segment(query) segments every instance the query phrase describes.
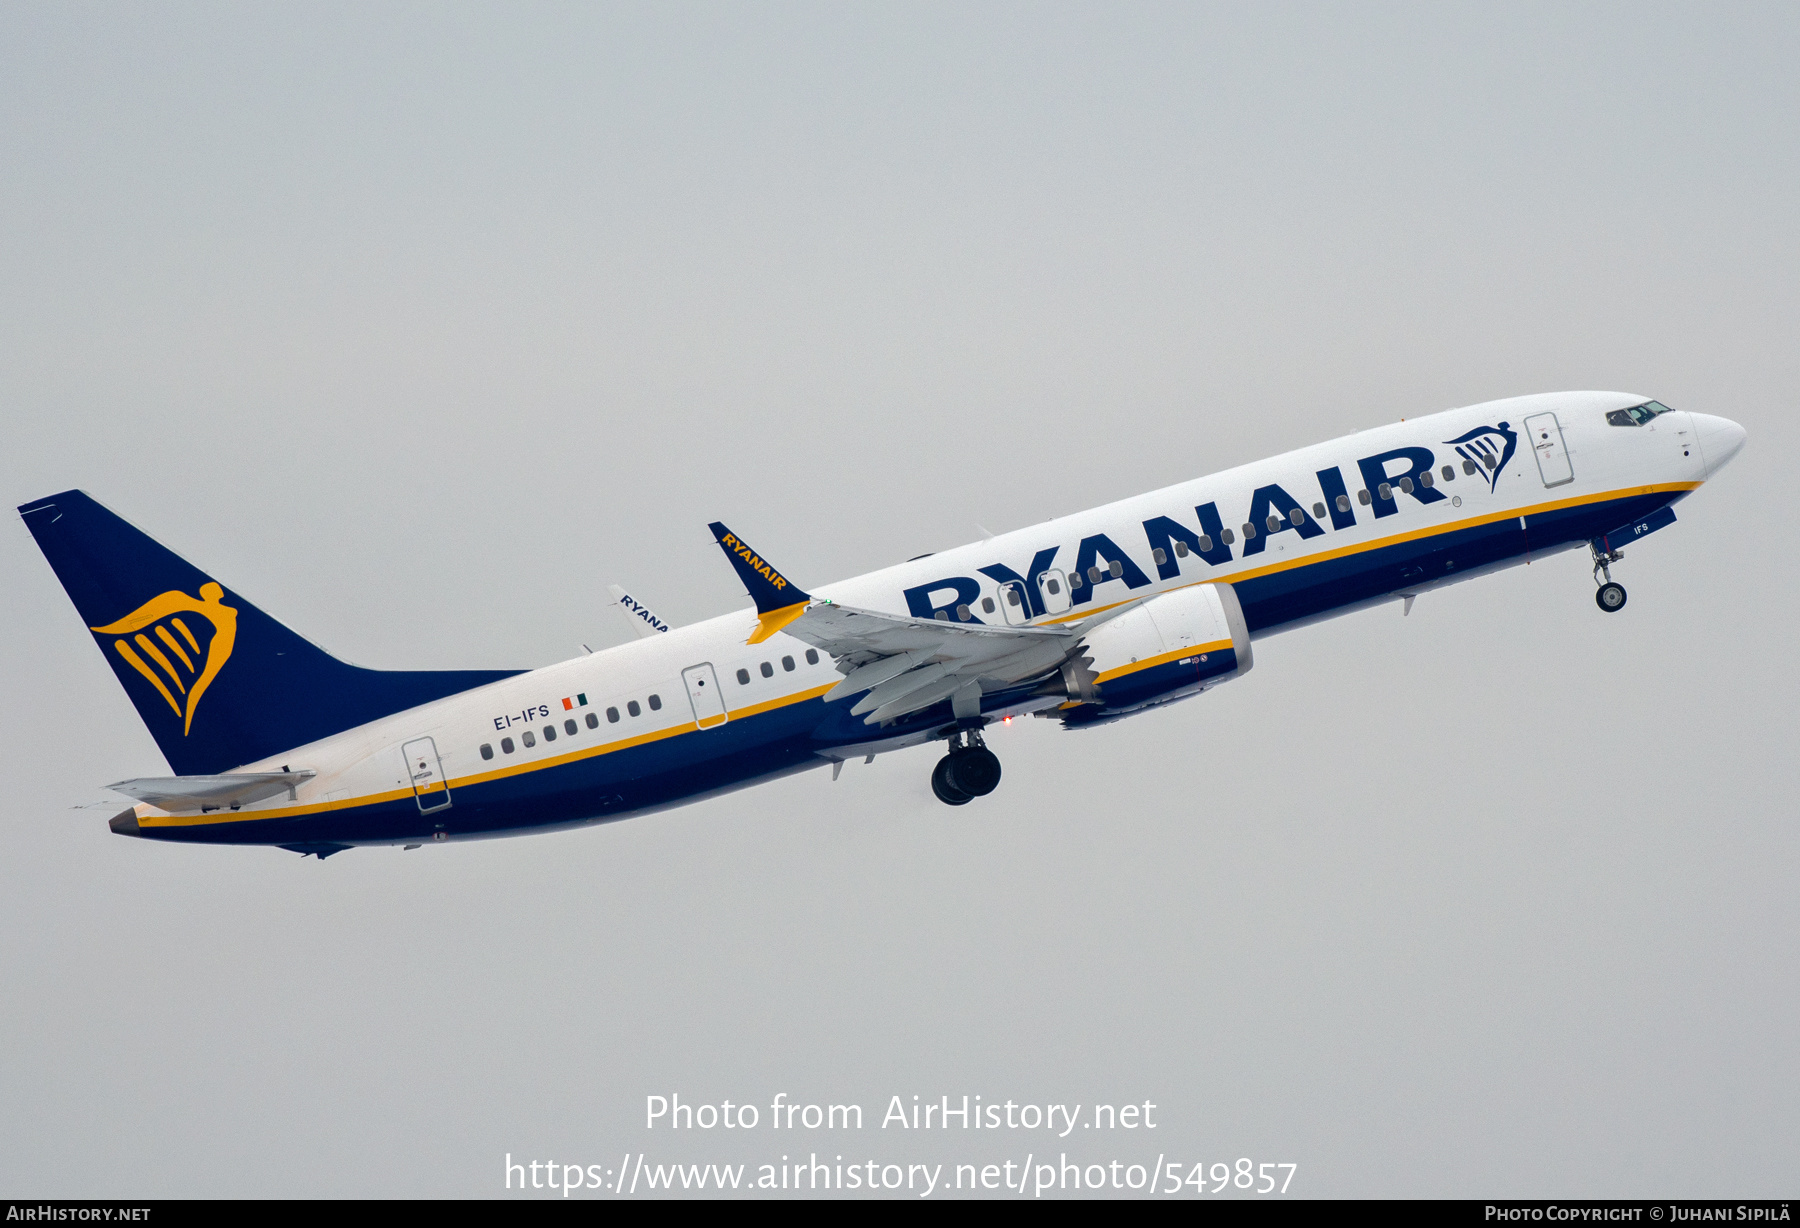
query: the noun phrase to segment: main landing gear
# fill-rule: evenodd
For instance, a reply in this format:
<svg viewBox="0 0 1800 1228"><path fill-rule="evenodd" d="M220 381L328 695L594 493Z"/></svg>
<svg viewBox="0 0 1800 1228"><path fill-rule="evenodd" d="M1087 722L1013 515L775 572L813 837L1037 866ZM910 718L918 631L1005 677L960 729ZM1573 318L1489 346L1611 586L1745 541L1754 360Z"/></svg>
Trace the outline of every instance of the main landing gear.
<svg viewBox="0 0 1800 1228"><path fill-rule="evenodd" d="M1620 611L1625 605L1628 598L1623 586L1613 581L1610 574L1610 563L1622 560L1622 553L1616 550L1602 551L1594 542L1590 542L1590 551L1594 560L1594 578L1597 585L1596 603L1602 611L1610 613Z"/></svg>
<svg viewBox="0 0 1800 1228"><path fill-rule="evenodd" d="M962 805L976 797L992 793L1001 779L1001 766L997 757L986 747L979 729L958 730L949 737L949 751L934 768L931 779L933 791L939 800L949 805Z"/></svg>

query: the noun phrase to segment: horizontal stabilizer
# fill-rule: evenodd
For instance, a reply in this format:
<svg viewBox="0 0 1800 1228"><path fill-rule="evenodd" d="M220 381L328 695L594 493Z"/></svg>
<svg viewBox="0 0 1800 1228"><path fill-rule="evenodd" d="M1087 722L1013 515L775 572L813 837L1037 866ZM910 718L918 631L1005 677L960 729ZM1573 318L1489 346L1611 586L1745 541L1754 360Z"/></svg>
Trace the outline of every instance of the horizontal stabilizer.
<svg viewBox="0 0 1800 1228"><path fill-rule="evenodd" d="M239 807L286 793L291 797L298 785L312 778L317 773L303 768L298 771L204 775L163 778L138 778L110 784L107 788L169 812L188 812Z"/></svg>

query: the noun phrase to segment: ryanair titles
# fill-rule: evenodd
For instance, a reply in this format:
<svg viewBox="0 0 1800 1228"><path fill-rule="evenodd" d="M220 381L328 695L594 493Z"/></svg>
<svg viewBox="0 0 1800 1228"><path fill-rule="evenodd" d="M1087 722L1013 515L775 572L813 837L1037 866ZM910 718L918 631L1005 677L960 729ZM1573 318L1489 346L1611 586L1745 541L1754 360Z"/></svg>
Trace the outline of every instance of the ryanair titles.
<svg viewBox="0 0 1800 1228"><path fill-rule="evenodd" d="M1263 553L1276 535L1291 531L1305 541L1358 525L1359 508L1376 521L1398 514L1402 494L1424 505L1452 498L1438 487L1477 472L1482 480L1470 486L1475 491L1494 489L1505 462L1495 450L1436 469L1437 458L1429 447L1411 446L1387 450L1354 462L1362 484L1353 496L1338 465L1314 473L1319 496L1309 508L1277 482L1255 488L1244 520L1237 526L1225 526L1215 501L1196 505L1192 524L1170 516L1156 516L1141 522L1157 580L1173 580L1181 575L1181 560L1192 554L1214 567ZM1024 573L1002 563L977 568L989 581L1011 589L1015 596L1002 598L1033 618L1094 602L1100 587L1115 581L1132 591L1155 583L1138 563L1105 532L1084 536L1076 546L1072 569L1065 572L1054 565L1062 547L1052 546L1036 551ZM965 622L982 622L975 612L983 590L982 580L967 576L950 576L903 591L913 617ZM1514 436L1507 422L1480 429L1510 439Z"/></svg>

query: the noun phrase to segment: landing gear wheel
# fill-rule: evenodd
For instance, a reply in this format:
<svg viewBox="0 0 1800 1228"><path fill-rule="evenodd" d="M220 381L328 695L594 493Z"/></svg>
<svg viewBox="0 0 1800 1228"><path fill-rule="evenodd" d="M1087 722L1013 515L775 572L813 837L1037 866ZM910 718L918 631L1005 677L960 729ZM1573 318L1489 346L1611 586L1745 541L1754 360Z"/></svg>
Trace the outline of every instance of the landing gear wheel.
<svg viewBox="0 0 1800 1228"><path fill-rule="evenodd" d="M1608 582L1600 587L1596 594L1596 603L1600 609L1608 613L1616 612L1625 606L1627 599L1626 591L1623 586L1615 582Z"/></svg>
<svg viewBox="0 0 1800 1228"><path fill-rule="evenodd" d="M1001 766L997 757L984 746L974 746L946 756L946 778L953 788L971 796L984 796L994 791L1001 779Z"/></svg>
<svg viewBox="0 0 1800 1228"><path fill-rule="evenodd" d="M946 756L938 762L932 773L931 782L933 792L940 801L948 805L957 806L965 804L972 800L972 795L957 788L950 781L949 770L953 761L953 756Z"/></svg>

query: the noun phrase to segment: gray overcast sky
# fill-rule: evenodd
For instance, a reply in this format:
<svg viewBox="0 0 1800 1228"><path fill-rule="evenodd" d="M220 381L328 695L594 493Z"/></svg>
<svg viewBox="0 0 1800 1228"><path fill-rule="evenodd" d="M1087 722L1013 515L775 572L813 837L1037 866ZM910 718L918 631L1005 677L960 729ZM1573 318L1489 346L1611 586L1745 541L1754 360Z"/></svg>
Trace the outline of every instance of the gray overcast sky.
<svg viewBox="0 0 1800 1228"><path fill-rule="evenodd" d="M1532 390L1621 387L1746 424L1745 453L1618 569L1631 605L1603 617L1577 554L1260 643L1252 675L1196 702L1079 735L1027 720L994 737L1007 777L993 797L954 811L931 800L926 749L582 833L311 861L273 850L164 847L107 833L104 782L168 771L21 524L0 535L5 805L0 808L0 1195L501 1195L502 1156L613 1166L622 1153L755 1164L814 1151L851 1160L997 1163L1064 1150L1086 1162L1292 1160L1303 1195L1788 1195L1800 1163L1793 707L1796 530L1779 471L1800 444L1800 10L1791 4L1413 6L8 5L0 14L0 472L9 505L78 485L339 656L394 669L542 665L630 634L604 604L616 580L678 624L744 604L704 525L722 516L803 584L832 579L1385 421ZM891 1095L1159 1105L1154 1135L905 1134L875 1125ZM855 1135L644 1131L645 1095L862 1103L870 1124Z"/></svg>

